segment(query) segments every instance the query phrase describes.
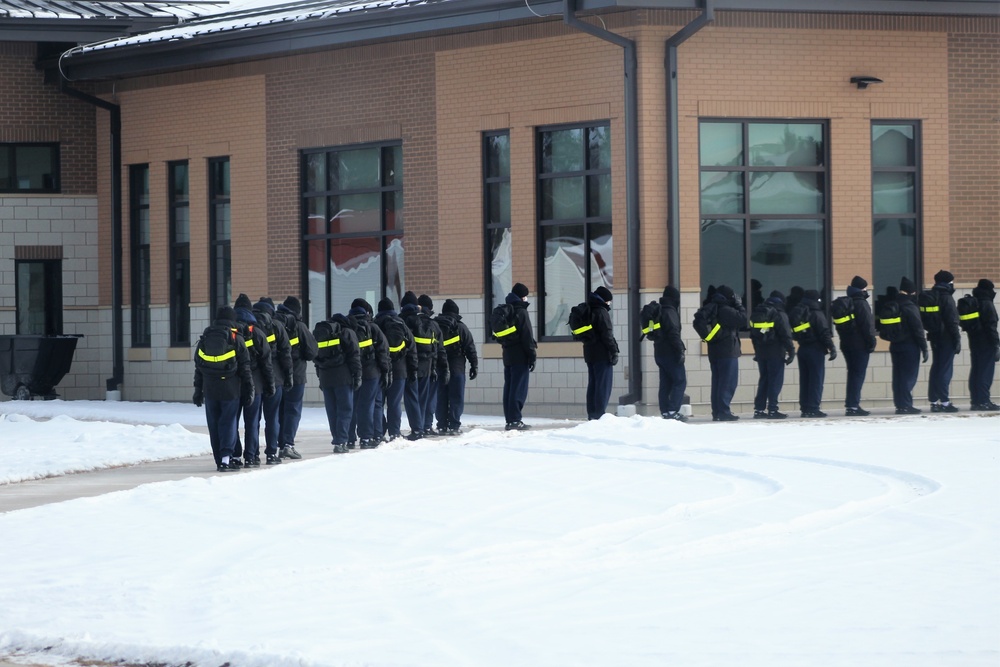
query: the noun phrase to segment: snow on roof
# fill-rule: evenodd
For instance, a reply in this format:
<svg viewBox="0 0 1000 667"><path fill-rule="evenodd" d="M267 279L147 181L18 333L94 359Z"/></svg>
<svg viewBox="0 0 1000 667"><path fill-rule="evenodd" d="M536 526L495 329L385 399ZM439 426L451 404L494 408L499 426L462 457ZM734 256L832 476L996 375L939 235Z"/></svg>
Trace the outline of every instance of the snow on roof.
<svg viewBox="0 0 1000 667"><path fill-rule="evenodd" d="M173 17L182 20L197 18L224 10L233 5L225 0L155 0L151 1L123 0L112 2L89 2L73 0L52 1L30 0L0 0L0 18L9 19L66 19L70 20L87 19L122 19L165 18ZM250 0L246 3L238 2L235 4L261 4L260 0L255 3Z"/></svg>

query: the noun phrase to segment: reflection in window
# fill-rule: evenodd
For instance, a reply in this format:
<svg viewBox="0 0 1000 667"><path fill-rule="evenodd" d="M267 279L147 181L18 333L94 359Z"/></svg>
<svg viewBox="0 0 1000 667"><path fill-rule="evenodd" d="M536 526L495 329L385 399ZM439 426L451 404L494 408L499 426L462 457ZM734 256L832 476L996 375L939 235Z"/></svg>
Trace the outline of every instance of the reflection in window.
<svg viewBox="0 0 1000 667"><path fill-rule="evenodd" d="M148 347L151 343L150 301L151 286L150 263L149 165L132 165L130 169L130 206L131 312L131 325L132 347Z"/></svg>
<svg viewBox="0 0 1000 667"><path fill-rule="evenodd" d="M0 144L0 192L60 192L59 144Z"/></svg>
<svg viewBox="0 0 1000 667"><path fill-rule="evenodd" d="M541 336L567 336L566 324L569 308L583 300L598 286L613 287L613 250L611 208L610 129L608 125L544 129L538 132L539 162L538 182L540 251L542 255L542 273L540 282Z"/></svg>
<svg viewBox="0 0 1000 667"><path fill-rule="evenodd" d="M188 162L168 162L168 179L170 243L170 342L172 346L190 346L190 220Z"/></svg>
<svg viewBox="0 0 1000 667"><path fill-rule="evenodd" d="M15 276L16 286L16 333L23 335L59 335L63 334L62 305L62 283L61 260L17 260Z"/></svg>
<svg viewBox="0 0 1000 667"><path fill-rule="evenodd" d="M820 122L720 121L701 121L700 126L701 184L701 281L703 299L709 286L729 285L743 298L749 310L775 289L787 294L793 286L822 291L826 290L827 182L826 124ZM749 156L748 164L743 163L743 155Z"/></svg>
<svg viewBox="0 0 1000 667"><path fill-rule="evenodd" d="M918 259L920 252L920 187L919 122L875 121L871 124L872 194L872 221L873 293L879 298L884 295L888 286L897 287L904 276L919 285L922 281Z"/></svg>
<svg viewBox="0 0 1000 667"><path fill-rule="evenodd" d="M231 211L230 188L230 158L214 158L209 161L209 214L210 256L209 260L211 301L214 312L218 307L231 304L233 300L231 278Z"/></svg>
<svg viewBox="0 0 1000 667"><path fill-rule="evenodd" d="M402 164L401 145L394 143L337 148L310 149L302 153L302 184L304 247L307 275L305 315L312 324L334 313L347 313L354 298L363 298L373 305L386 296L397 306L405 288L403 229Z"/></svg>
<svg viewBox="0 0 1000 667"><path fill-rule="evenodd" d="M512 247L510 197L510 131L486 132L483 137L483 199L485 248L487 252L486 259L485 309L487 313L503 301L513 287L512 264Z"/></svg>

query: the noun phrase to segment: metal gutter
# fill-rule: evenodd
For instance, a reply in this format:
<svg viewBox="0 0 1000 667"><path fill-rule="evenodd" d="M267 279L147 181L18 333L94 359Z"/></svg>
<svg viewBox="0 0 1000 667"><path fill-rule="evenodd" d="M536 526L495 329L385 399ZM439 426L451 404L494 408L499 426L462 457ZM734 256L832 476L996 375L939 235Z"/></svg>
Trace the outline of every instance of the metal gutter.
<svg viewBox="0 0 1000 667"><path fill-rule="evenodd" d="M110 112L112 227L112 293L113 369L112 377L106 380L106 391L117 391L122 384L124 375L123 358L124 343L122 306L123 302L122 277L122 206L121 202L122 182L121 113L120 106L68 86L65 80L60 79L60 91L66 94L98 107L105 109Z"/></svg>
<svg viewBox="0 0 1000 667"><path fill-rule="evenodd" d="M667 223L670 262L669 267L669 284L680 289L680 251L679 170L678 128L677 47L705 26L714 21L714 0L704 0L703 13L665 41L666 96L668 208Z"/></svg>
<svg viewBox="0 0 1000 667"><path fill-rule="evenodd" d="M628 393L619 397L619 405L639 403L642 396L642 372L639 317L640 301L640 251L638 129L638 111L637 54L635 42L615 33L581 21L576 16L576 0L564 0L564 22L571 27L619 46L623 48L625 94L624 109L625 113L626 179L626 216L628 268L627 309L628 315L627 328L629 345L628 354L629 363L628 384Z"/></svg>

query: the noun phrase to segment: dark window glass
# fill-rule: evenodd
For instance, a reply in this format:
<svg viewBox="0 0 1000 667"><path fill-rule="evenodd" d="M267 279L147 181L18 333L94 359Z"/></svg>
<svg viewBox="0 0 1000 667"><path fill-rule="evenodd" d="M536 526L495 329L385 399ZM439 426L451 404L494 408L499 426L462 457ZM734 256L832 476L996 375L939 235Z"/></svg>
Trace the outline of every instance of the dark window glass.
<svg viewBox="0 0 1000 667"><path fill-rule="evenodd" d="M485 264L484 306L487 313L494 307L503 302L513 285L512 269L511 222L510 145L509 131L486 133L483 137L483 207L485 246L486 251Z"/></svg>
<svg viewBox="0 0 1000 667"><path fill-rule="evenodd" d="M233 302L231 271L232 260L231 249L231 233L230 161L228 157L210 159L208 164L209 172L209 218L210 250L209 261L211 304L213 312L221 306L228 305Z"/></svg>
<svg viewBox="0 0 1000 667"><path fill-rule="evenodd" d="M602 124L577 127L542 129L538 131L538 190L540 287L541 337L564 337L570 335L565 325L570 307L584 300L598 285L613 288L612 202L610 125ZM502 237L493 243L504 242Z"/></svg>
<svg viewBox="0 0 1000 667"><path fill-rule="evenodd" d="M0 144L0 192L60 192L60 175L59 144Z"/></svg>
<svg viewBox="0 0 1000 667"><path fill-rule="evenodd" d="M709 286L728 285L741 295L749 310L774 289L787 293L794 286L825 291L827 286L828 189L826 124L819 122L723 121L704 120L700 123L701 191L701 281L703 299Z"/></svg>
<svg viewBox="0 0 1000 667"><path fill-rule="evenodd" d="M62 307L62 283L61 260L19 260L15 262L16 300L16 333L23 335L59 335L63 334Z"/></svg>
<svg viewBox="0 0 1000 667"><path fill-rule="evenodd" d="M172 162L168 164L168 196L170 235L170 340L171 346L189 346L191 341L190 330L190 219L188 169L188 162Z"/></svg>
<svg viewBox="0 0 1000 667"><path fill-rule="evenodd" d="M402 149L397 143L306 150L302 155L303 250L307 269L303 292L309 299L304 305L310 326L336 312L346 313L354 298L363 298L374 306L383 297L389 297L397 308L404 288Z"/></svg>
<svg viewBox="0 0 1000 667"><path fill-rule="evenodd" d="M922 253L920 234L921 224L920 127L918 122L888 121L874 121L871 126L872 192L872 231L873 283L871 288L878 302L885 294L888 286L898 287L902 277L907 277L918 285L922 284L921 269L918 259Z"/></svg>
<svg viewBox="0 0 1000 667"><path fill-rule="evenodd" d="M130 203L131 275L131 331L133 347L150 347L151 341L150 300L151 286L150 259L149 165L132 165L129 171L130 194L129 199Z"/></svg>

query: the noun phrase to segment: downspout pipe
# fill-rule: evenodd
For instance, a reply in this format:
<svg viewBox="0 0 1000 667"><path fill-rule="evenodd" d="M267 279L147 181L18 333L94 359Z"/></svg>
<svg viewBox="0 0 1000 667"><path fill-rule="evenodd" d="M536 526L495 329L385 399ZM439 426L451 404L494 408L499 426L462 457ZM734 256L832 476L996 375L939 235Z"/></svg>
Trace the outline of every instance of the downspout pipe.
<svg viewBox="0 0 1000 667"><path fill-rule="evenodd" d="M629 372L628 379L628 393L619 397L619 405L637 404L642 399L642 366L639 318L640 304L640 249L638 137L637 52L635 42L615 33L581 21L576 16L576 0L564 0L564 22L571 27L622 47L624 58L625 84L625 111L626 183L627 273L628 279L627 303L628 319L627 323Z"/></svg>
<svg viewBox="0 0 1000 667"><path fill-rule="evenodd" d="M92 105L108 110L110 114L111 183L112 247L112 302L113 368L112 377L106 380L106 391L118 391L123 382L124 371L123 358L124 340L122 306L123 302L122 267L122 206L121 202L122 184L121 115L120 106L71 87L61 77L60 82L60 91Z"/></svg>
<svg viewBox="0 0 1000 667"><path fill-rule="evenodd" d="M665 45L667 149L668 211L667 223L669 246L669 284L680 289L680 264L679 149L678 145L679 127L678 96L677 80L678 72L678 57L677 50L680 45L706 25L714 21L714 0L704 0L703 13L666 40Z"/></svg>

